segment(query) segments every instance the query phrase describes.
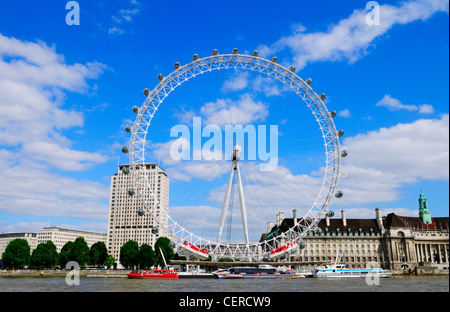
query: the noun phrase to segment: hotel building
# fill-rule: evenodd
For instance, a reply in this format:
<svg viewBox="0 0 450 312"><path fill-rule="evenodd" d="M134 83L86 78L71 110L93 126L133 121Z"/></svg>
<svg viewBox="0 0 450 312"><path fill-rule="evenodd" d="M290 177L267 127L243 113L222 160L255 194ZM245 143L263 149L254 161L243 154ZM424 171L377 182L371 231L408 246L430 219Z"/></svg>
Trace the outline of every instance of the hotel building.
<svg viewBox="0 0 450 312"><path fill-rule="evenodd" d="M160 236L167 236L164 227L158 226L157 219L161 215L159 222L168 222L164 217L168 215L169 199L169 178L161 167L155 164L146 164L146 174L148 178L148 185L143 194L136 193L132 195L128 194L130 189L136 190L132 175L129 171L129 165L119 165L118 172L111 177L110 201L108 223L108 232L107 243L108 253L114 257L118 263L120 256L120 249L124 244L130 240L136 240L140 246L145 243L149 245L153 248L156 241ZM144 208L144 201L148 201L150 206L155 208L153 213L146 213L142 215L138 213L140 209Z"/></svg>

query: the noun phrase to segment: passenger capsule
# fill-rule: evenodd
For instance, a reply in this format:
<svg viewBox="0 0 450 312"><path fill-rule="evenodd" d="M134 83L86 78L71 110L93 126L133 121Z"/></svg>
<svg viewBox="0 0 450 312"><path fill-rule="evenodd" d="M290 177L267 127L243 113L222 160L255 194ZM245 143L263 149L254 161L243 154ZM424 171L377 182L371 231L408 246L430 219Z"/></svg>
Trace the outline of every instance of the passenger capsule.
<svg viewBox="0 0 450 312"><path fill-rule="evenodd" d="M326 96L323 92L320 96L320 99L323 101L326 97Z"/></svg>
<svg viewBox="0 0 450 312"><path fill-rule="evenodd" d="M138 213L139 216L143 216L145 213L145 212L143 209L139 209L137 213Z"/></svg>
<svg viewBox="0 0 450 312"><path fill-rule="evenodd" d="M299 248L302 249L306 248L306 247L305 243L301 242L299 244Z"/></svg>
<svg viewBox="0 0 450 312"><path fill-rule="evenodd" d="M152 230L152 234L157 234L158 232L158 228L157 227L153 227Z"/></svg>
<svg viewBox="0 0 450 312"><path fill-rule="evenodd" d="M193 58L194 61L198 60L199 57L196 53L195 55L194 53Z"/></svg>
<svg viewBox="0 0 450 312"><path fill-rule="evenodd" d="M255 50L255 52L254 50L252 54L254 57L258 57L258 51Z"/></svg>
<svg viewBox="0 0 450 312"><path fill-rule="evenodd" d="M342 191L338 191L337 193L336 191L335 197L339 198L343 197L343 192Z"/></svg>
<svg viewBox="0 0 450 312"><path fill-rule="evenodd" d="M337 116L337 112L336 111L332 111L330 114L332 118L335 118Z"/></svg>
<svg viewBox="0 0 450 312"><path fill-rule="evenodd" d="M129 196L133 196L135 194L135 190L132 188L130 188L130 190L129 188L127 192Z"/></svg>
<svg viewBox="0 0 450 312"><path fill-rule="evenodd" d="M341 137L344 135L344 131L343 130L339 130L338 132L338 136Z"/></svg>
<svg viewBox="0 0 450 312"><path fill-rule="evenodd" d="M348 151L346 150L342 150L341 153L341 157L346 157L348 155Z"/></svg>
<svg viewBox="0 0 450 312"><path fill-rule="evenodd" d="M326 214L327 216L331 218L332 217L334 216L334 211L332 210L328 210Z"/></svg>
<svg viewBox="0 0 450 312"><path fill-rule="evenodd" d="M143 92L145 96L148 96L149 94L149 89L147 88L145 88Z"/></svg>
<svg viewBox="0 0 450 312"><path fill-rule="evenodd" d="M161 74L158 74L158 80L161 81L165 78L164 77L163 74L159 73Z"/></svg>
<svg viewBox="0 0 450 312"><path fill-rule="evenodd" d="M306 81L307 84L310 85L312 84L312 79L311 78L307 78Z"/></svg>
<svg viewBox="0 0 450 312"><path fill-rule="evenodd" d="M272 62L274 63L277 63L278 59L276 56L272 58Z"/></svg>
<svg viewBox="0 0 450 312"><path fill-rule="evenodd" d="M139 111L139 107L137 106L133 106L132 109L134 113L138 113Z"/></svg>
<svg viewBox="0 0 450 312"><path fill-rule="evenodd" d="M236 48L234 48L232 52L232 54L238 54L238 49Z"/></svg>
<svg viewBox="0 0 450 312"><path fill-rule="evenodd" d="M214 56L218 55L218 50L216 49L214 49L212 53L213 57Z"/></svg>
<svg viewBox="0 0 450 312"><path fill-rule="evenodd" d="M172 250L173 249L177 246L176 245L175 243L171 241L169 244L169 246Z"/></svg>
<svg viewBox="0 0 450 312"><path fill-rule="evenodd" d="M295 66L291 66L290 69L291 72L295 73L296 69L296 67Z"/></svg>
<svg viewBox="0 0 450 312"><path fill-rule="evenodd" d="M131 126L127 125L126 124L125 128L124 128L127 133L130 133L131 131Z"/></svg>
<svg viewBox="0 0 450 312"><path fill-rule="evenodd" d="M127 146L123 146L122 148L122 152L124 153L128 153L129 151L129 150Z"/></svg>
<svg viewBox="0 0 450 312"><path fill-rule="evenodd" d="M128 167L124 167L122 170L122 173L126 175L127 175L131 172L130 171Z"/></svg>
<svg viewBox="0 0 450 312"><path fill-rule="evenodd" d="M174 65L175 70L178 70L179 66L180 68L180 63L178 62L177 61Z"/></svg>

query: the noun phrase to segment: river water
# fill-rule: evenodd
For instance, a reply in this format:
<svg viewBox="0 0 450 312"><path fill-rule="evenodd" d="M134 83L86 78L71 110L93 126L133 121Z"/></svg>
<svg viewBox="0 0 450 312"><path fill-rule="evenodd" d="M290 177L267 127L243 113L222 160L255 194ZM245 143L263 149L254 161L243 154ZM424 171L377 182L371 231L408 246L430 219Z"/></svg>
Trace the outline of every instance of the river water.
<svg viewBox="0 0 450 312"><path fill-rule="evenodd" d="M429 293L436 292L449 292L449 277L396 277L373 280L362 278L336 279L316 279L312 278L285 280L220 280L211 278L167 280L131 280L126 278L80 277L78 285L74 284L75 280L67 280L63 277L0 277L0 293L5 292L124 292L191 292L200 293L217 292L222 293L257 292L266 293L289 292L425 292Z"/></svg>

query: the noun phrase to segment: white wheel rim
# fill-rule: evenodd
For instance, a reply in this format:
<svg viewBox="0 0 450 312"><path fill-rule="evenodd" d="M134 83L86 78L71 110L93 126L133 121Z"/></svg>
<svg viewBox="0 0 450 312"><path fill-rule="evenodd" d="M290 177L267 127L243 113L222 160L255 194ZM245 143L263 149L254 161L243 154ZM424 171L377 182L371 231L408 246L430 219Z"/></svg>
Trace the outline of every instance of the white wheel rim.
<svg viewBox="0 0 450 312"><path fill-rule="evenodd" d="M341 151L339 141L339 136L334 123L333 118L322 100L307 83L292 71L278 64L259 57L240 54L218 54L196 60L186 65L181 66L166 77L150 92L139 110L131 132L131 138L129 146L130 164L130 170L134 180L138 196L150 191L150 197L154 201L145 200L143 209L148 213L154 212L159 203L149 184L145 165L145 151L146 137L153 118L166 97L183 83L198 75L215 70L228 69L238 69L254 71L264 74L277 80L294 91L311 110L319 125L324 141L326 159L323 179L321 187L314 202L305 215L292 228L276 237L260 242L246 244L230 243L220 243L199 237L179 224L163 211L160 211L158 219L158 227L164 227L168 232L171 240L181 244L185 241L208 250L214 258L229 257L236 259L261 259L265 254L276 249L281 244L293 244L298 246L303 237L315 228L317 224L327 211L336 192L339 177L341 173Z"/></svg>

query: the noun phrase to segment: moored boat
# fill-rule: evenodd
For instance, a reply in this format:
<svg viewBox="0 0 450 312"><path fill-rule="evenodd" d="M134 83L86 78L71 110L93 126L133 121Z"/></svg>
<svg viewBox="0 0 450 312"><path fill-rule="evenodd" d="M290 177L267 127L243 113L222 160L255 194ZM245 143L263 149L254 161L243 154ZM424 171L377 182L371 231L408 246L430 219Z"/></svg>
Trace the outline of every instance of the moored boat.
<svg viewBox="0 0 450 312"><path fill-rule="evenodd" d="M291 270L284 270L278 269L274 267L266 265L261 265L256 267L233 267L216 271L212 273L216 278L223 279L292 279L305 278L305 274L298 273Z"/></svg>
<svg viewBox="0 0 450 312"><path fill-rule="evenodd" d="M131 272L126 276L130 279L179 279L178 272L174 270L163 270L155 269L150 271L136 272Z"/></svg>
<svg viewBox="0 0 450 312"><path fill-rule="evenodd" d="M334 265L329 265L316 269L313 274L313 277L318 278L344 278L367 277L379 277L383 278L391 276L390 272L377 267L371 268L349 268L345 265L341 264L336 264Z"/></svg>

